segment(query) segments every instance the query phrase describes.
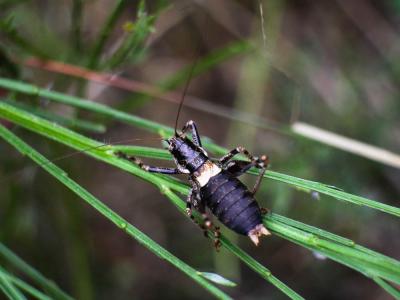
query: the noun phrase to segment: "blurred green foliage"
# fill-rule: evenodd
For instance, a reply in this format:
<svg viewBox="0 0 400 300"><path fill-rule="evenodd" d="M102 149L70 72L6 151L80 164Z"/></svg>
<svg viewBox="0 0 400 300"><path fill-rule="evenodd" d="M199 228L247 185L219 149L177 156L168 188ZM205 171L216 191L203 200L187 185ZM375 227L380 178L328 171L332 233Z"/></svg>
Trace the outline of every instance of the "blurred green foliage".
<svg viewBox="0 0 400 300"><path fill-rule="evenodd" d="M148 83L169 90L180 86L198 48L202 59L189 93L206 100L202 111L186 109L180 120L195 119L202 133L214 139L220 147L231 148L245 141L253 153L269 153L272 170L302 178L333 185L351 193L398 207L400 170L296 136L290 132L290 123L299 120L397 153L400 146L399 64L398 55L400 47L398 1L269 1L263 1L266 41L262 40L258 1L208 1L202 2L170 1L43 1L32 1L0 1L0 74L52 90L88 98L160 123L173 125L177 106L137 93L131 93L53 72L24 66L23 61L31 57L55 60ZM209 295L183 276L132 242L74 197L70 192L2 142L0 154L0 240L18 253L49 278L53 279L65 290L79 299L140 298L178 298L203 299ZM78 155L57 162L62 169L128 220L184 261L204 271L213 271L213 251L209 242L152 187L114 169ZM339 234L386 255L399 259L398 219L371 209L346 205L319 194L319 200L311 190L295 189L272 180L265 180L257 197L262 205L277 213ZM273 236L255 250L245 239L239 238L239 244L289 286L306 298L353 298L374 299L386 297L385 292L359 274ZM20 102L19 107L32 112L47 112L43 117L83 131L92 138L106 142L147 137L144 131L113 122L112 118L47 101L45 96L26 95L2 89L1 97ZM238 287L228 289L231 295L238 299L282 298L281 294L248 269L240 268L231 274ZM1 122L49 158L67 155L70 151L49 140L32 134L17 126ZM213 105L228 109L228 119L220 116ZM236 118L235 110L249 114L248 121ZM377 278L376 282L390 292L396 289ZM159 142L145 140L137 143L159 147ZM108 129L104 134L90 129ZM223 250L217 257L230 254Z"/></svg>

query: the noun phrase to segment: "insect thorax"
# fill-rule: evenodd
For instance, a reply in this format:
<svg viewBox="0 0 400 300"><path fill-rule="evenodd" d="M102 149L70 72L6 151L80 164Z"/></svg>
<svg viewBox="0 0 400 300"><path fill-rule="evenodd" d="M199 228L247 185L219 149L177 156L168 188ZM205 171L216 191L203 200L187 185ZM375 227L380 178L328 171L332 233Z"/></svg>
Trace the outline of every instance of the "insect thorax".
<svg viewBox="0 0 400 300"><path fill-rule="evenodd" d="M170 145L169 150L173 156L177 164L186 169L192 174L196 171L205 163L209 160L206 152L202 148L197 146L193 144L193 142L186 138L178 137L174 137L169 140Z"/></svg>
<svg viewBox="0 0 400 300"><path fill-rule="evenodd" d="M220 167L209 160L208 160L193 174L200 187L204 187L209 181L212 177L220 173L221 172L221 168Z"/></svg>

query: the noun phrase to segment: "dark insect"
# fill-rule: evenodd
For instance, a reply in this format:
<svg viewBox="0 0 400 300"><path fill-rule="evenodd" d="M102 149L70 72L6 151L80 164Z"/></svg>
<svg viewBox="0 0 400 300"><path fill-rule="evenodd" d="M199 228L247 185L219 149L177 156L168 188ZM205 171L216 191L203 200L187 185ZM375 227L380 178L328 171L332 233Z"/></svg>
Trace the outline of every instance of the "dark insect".
<svg viewBox="0 0 400 300"><path fill-rule="evenodd" d="M143 169L149 172L173 175L174 174L189 174L189 181L192 187L187 198L187 214L194 220L192 213L192 206L203 215L204 225L200 225L207 236L207 230L213 230L215 237L215 246L218 250L220 244L219 239L219 228L213 225L207 215L206 210L207 206L217 218L227 227L240 234L248 236L254 244L258 245L260 236L271 234L262 223L262 211L254 197L268 164L268 157L264 155L260 157L254 157L243 147L239 146L228 153L218 160L211 160L202 145L196 126L193 121L188 121L179 134L177 128L179 116L187 89L194 69L194 62L184 89L176 118L174 136L166 140L168 148L174 159L177 168L170 168L151 166L145 164L135 157L129 156L122 152L116 152L119 157L130 160ZM243 174L252 167L260 169L259 175L251 192L237 177ZM250 161L235 160L231 158L240 153L244 154ZM192 140L185 135L189 129L191 133Z"/></svg>
<svg viewBox="0 0 400 300"><path fill-rule="evenodd" d="M232 150L217 161L212 161L203 147L194 121L188 121L180 134L176 132L174 136L167 140L169 152L173 155L177 168L169 168L150 166L143 163L137 158L118 152L118 156L128 159L137 164L144 170L155 173L170 174L189 174L189 181L192 187L187 199L187 213L193 220L192 207L198 210L203 216L205 225L204 229L213 229L213 225L206 215L206 206L227 227L240 234L249 236L255 245L258 245L260 236L270 234L262 223L262 211L254 198L268 163L268 157L264 155L259 158L251 156L248 151L240 146ZM252 167L260 168L260 173L254 187L251 191L237 178ZM232 158L240 152L248 157L250 161L233 160ZM215 227L216 241L216 248L218 245L219 228ZM192 136L192 141L187 137L186 132L190 129Z"/></svg>

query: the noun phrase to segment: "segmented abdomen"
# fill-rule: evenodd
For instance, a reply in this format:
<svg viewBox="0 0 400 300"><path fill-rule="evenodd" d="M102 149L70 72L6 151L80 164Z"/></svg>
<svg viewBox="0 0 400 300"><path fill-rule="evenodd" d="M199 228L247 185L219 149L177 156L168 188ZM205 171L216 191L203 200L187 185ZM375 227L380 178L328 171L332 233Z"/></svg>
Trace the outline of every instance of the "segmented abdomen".
<svg viewBox="0 0 400 300"><path fill-rule="evenodd" d="M202 202L206 204L222 223L239 234L247 235L249 231L255 228L258 224L262 224L262 217L260 209L257 203L248 190L246 186L228 172L223 171L215 176L211 177L207 184L200 189Z"/></svg>

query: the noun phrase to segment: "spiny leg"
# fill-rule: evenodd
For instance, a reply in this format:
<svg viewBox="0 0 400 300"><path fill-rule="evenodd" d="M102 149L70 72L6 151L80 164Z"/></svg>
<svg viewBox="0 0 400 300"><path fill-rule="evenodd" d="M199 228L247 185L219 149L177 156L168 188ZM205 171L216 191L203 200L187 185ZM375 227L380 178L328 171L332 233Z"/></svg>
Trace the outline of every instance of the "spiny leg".
<svg viewBox="0 0 400 300"><path fill-rule="evenodd" d="M192 188L189 192L188 197L187 195L186 206L186 214L193 220L194 218L192 212L193 193L193 189Z"/></svg>
<svg viewBox="0 0 400 300"><path fill-rule="evenodd" d="M186 212L189 217L193 220L195 221L192 212L192 205L196 207L198 210L198 207L196 199L200 199L199 190L199 188L192 178L189 178L189 182L192 187L192 188L189 192L186 202Z"/></svg>
<svg viewBox="0 0 400 300"><path fill-rule="evenodd" d="M257 161L258 159L257 157L253 157L248 151L248 150L241 146L239 146L237 147L219 159L219 163L222 165L223 165L233 158L236 155L240 153L244 154L250 161ZM266 157L265 154L264 156Z"/></svg>
<svg viewBox="0 0 400 300"><path fill-rule="evenodd" d="M156 173L167 174L171 175L176 174L182 174L183 172L177 168L172 168L160 167L152 166L145 164L139 159L133 156L128 155L122 152L123 151L119 151L114 153L119 157L130 161L134 163L140 167L142 169L149 172Z"/></svg>
<svg viewBox="0 0 400 300"><path fill-rule="evenodd" d="M218 253L221 245L220 238L221 235L219 226L215 226L211 220L206 212L205 208L202 204L199 208L199 211L201 214L203 222L203 229L205 237L208 237L208 231L212 232L214 236L214 247Z"/></svg>
<svg viewBox="0 0 400 300"><path fill-rule="evenodd" d="M257 165L260 170L259 174L256 180L256 182L251 192L253 196L256 193L260 185L262 179L265 173L268 162L269 161L267 156L263 155L259 158L260 161L261 162L256 165L257 168Z"/></svg>
<svg viewBox="0 0 400 300"><path fill-rule="evenodd" d="M189 192L189 193L186 200L186 212L193 222L199 226L203 231L205 236L207 237L207 230L208 230L205 224L204 214L206 214L204 205L196 201L201 198L200 197L199 192L199 188L198 186L192 178L189 178L189 183L191 184L192 188ZM201 223L196 220L192 212L192 206L194 206L201 214L202 212L202 217L203 219Z"/></svg>
<svg viewBox="0 0 400 300"><path fill-rule="evenodd" d="M205 229L204 233L207 238L208 236L208 230L209 230L213 233L214 237L214 246L217 252L219 252L221 244L220 240L221 232L220 234L220 229L219 227L214 225L205 211L202 214L203 222Z"/></svg>
<svg viewBox="0 0 400 300"><path fill-rule="evenodd" d="M249 169L250 167L254 166L259 169L260 169L260 171L255 184L251 192L253 196L257 191L259 187L269 161L268 156L264 155L263 154L260 158L252 156L244 147L240 146L238 146L238 147L232 150L221 158L219 161L220 164L223 165L230 161L234 156L240 153L244 154L250 161L250 163L249 164L245 164L242 169L237 172L238 174L243 173Z"/></svg>
<svg viewBox="0 0 400 300"><path fill-rule="evenodd" d="M200 222L196 220L193 214L192 213L191 206L192 204L188 202L187 203L187 209L186 207L187 213L193 222L201 228L205 237L208 238L208 230L209 230L211 226L209 225L211 224L209 219L205 211L201 214L202 219Z"/></svg>
<svg viewBox="0 0 400 300"><path fill-rule="evenodd" d="M225 164L225 168L232 176L237 177L242 175L247 171L253 167L255 167L256 163L253 161L251 162L239 160L232 160Z"/></svg>
<svg viewBox="0 0 400 300"><path fill-rule="evenodd" d="M216 226L213 228L215 228L214 235L214 246L217 252L219 252L221 245L220 236L221 238L220 227Z"/></svg>
<svg viewBox="0 0 400 300"><path fill-rule="evenodd" d="M243 174L251 168L256 167L260 169L259 175L257 177L256 182L251 192L252 195L254 195L258 189L260 185L262 179L264 175L266 170L266 166L265 165L260 167L258 164L258 160L252 161L253 162L238 161L234 160L236 161L230 161L227 165L227 166L226 170L232 174L232 176L238 177L239 176Z"/></svg>
<svg viewBox="0 0 400 300"><path fill-rule="evenodd" d="M189 120L185 125L182 130L182 133L184 133L189 129L191 130L192 136L192 137L194 144L200 147L202 147L202 145L200 137L195 123L193 122L195 121Z"/></svg>
<svg viewBox="0 0 400 300"><path fill-rule="evenodd" d="M187 198L186 205L186 211L190 218L195 223L203 230L204 236L208 238L208 231L210 230L214 235L214 246L218 252L221 244L219 239L220 237L219 227L214 226L207 213L204 205L200 202L196 202L196 199L200 199L199 194L199 189L197 185L193 180L189 179L190 184L191 183L192 187ZM202 221L198 222L195 218L192 213L192 204L201 214Z"/></svg>

